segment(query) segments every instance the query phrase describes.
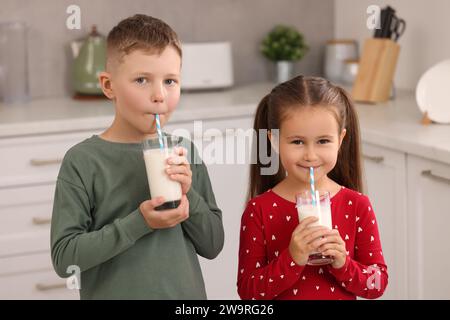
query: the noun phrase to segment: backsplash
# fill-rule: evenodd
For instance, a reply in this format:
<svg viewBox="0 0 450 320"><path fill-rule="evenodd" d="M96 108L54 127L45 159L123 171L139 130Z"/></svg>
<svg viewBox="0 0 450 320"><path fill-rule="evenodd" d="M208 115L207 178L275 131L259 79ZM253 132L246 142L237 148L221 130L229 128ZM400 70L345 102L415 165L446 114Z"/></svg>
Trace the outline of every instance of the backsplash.
<svg viewBox="0 0 450 320"><path fill-rule="evenodd" d="M296 72L305 74L322 75L323 48L326 41L334 36L334 0L319 1L307 0L248 0L244 1L232 0L213 1L203 0L142 0L124 1L98 0L94 1L82 0L43 0L39 1L27 0L0 0L0 21L20 20L26 22L30 28L28 37L30 92L32 98L71 95L70 78L70 65L71 59L68 43L72 40L82 37L88 34L92 24L96 24L100 33L105 34L122 19L137 13L147 14L163 19L175 29L182 41L187 42L230 40L233 47L235 85L239 85L262 81L270 79L270 63L265 60L259 52L259 43L266 33L276 24L282 23L294 26L303 33L310 48L309 52L296 66ZM81 8L81 30L70 30L66 28L67 7L73 4Z"/></svg>

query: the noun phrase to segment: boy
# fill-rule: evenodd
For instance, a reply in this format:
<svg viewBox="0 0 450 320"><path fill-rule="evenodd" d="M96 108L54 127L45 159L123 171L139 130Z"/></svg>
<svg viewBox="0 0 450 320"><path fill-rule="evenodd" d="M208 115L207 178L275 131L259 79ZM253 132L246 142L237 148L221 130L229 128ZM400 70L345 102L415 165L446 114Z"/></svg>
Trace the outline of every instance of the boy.
<svg viewBox="0 0 450 320"><path fill-rule="evenodd" d="M206 299L205 289L197 254L212 260L222 250L224 239L221 210L217 207L205 164L188 164L186 149L196 150L191 143L182 139L187 148L177 148L177 155L169 159L167 173L171 179L180 182L183 194L179 208L162 211L153 210L165 201L161 198L148 200L150 193L146 176L141 143L145 138L157 135L153 114L160 114L161 127L165 124L179 101L180 89L181 48L176 34L164 21L143 15L136 15L122 21L112 29L107 38L107 70L98 76L104 93L115 104L115 117L111 126L99 136L95 135L70 149L65 156L58 176L55 194L51 230L51 249L53 265L59 276L66 277L70 275L67 271L70 265L78 266L81 270L80 299Z"/></svg>

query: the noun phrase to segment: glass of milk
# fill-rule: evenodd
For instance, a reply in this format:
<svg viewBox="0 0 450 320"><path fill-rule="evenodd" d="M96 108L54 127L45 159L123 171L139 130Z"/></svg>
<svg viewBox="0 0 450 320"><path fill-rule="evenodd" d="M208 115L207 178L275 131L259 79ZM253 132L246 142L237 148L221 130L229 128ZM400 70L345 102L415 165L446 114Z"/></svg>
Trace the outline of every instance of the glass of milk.
<svg viewBox="0 0 450 320"><path fill-rule="evenodd" d="M176 136L162 136L163 148L160 147L160 142L158 137L148 139L143 141L143 154L145 163L151 198L164 197L165 203L155 208L157 210L164 210L177 208L180 203L182 194L181 189L181 184L178 182L170 179L166 171L168 165L167 160L170 156L175 155L172 149L179 144L181 138Z"/></svg>
<svg viewBox="0 0 450 320"><path fill-rule="evenodd" d="M316 199L316 206L313 202L312 195L310 191L306 191L297 195L296 198L297 209L300 221L310 216L314 216L318 218L318 221L309 226L323 226L332 229L331 209L330 202L330 193L327 191L315 191ZM314 253L309 256L307 264L310 265L324 265L333 262L333 258L330 256L324 256L320 253Z"/></svg>

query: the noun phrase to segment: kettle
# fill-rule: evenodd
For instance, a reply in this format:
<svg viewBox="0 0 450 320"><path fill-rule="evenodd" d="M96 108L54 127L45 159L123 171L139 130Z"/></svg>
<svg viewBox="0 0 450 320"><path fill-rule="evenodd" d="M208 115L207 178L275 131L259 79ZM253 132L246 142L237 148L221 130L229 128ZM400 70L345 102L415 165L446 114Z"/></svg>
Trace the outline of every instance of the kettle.
<svg viewBox="0 0 450 320"><path fill-rule="evenodd" d="M98 80L98 74L105 70L106 62L106 41L105 37L99 34L95 25L93 25L91 32L85 39L72 41L70 45L74 60L72 68L72 82L76 97L78 95L86 96L84 95L103 95L102 89Z"/></svg>

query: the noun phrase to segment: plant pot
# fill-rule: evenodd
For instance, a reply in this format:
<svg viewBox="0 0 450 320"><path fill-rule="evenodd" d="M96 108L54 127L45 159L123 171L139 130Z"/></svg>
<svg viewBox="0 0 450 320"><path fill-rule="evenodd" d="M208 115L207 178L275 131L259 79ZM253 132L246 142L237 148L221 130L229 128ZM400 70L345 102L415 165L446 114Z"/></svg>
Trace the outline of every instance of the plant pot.
<svg viewBox="0 0 450 320"><path fill-rule="evenodd" d="M275 64L275 73L276 79L275 79L277 83L281 83L287 81L292 78L293 72L293 67L294 65L292 61L277 61Z"/></svg>

